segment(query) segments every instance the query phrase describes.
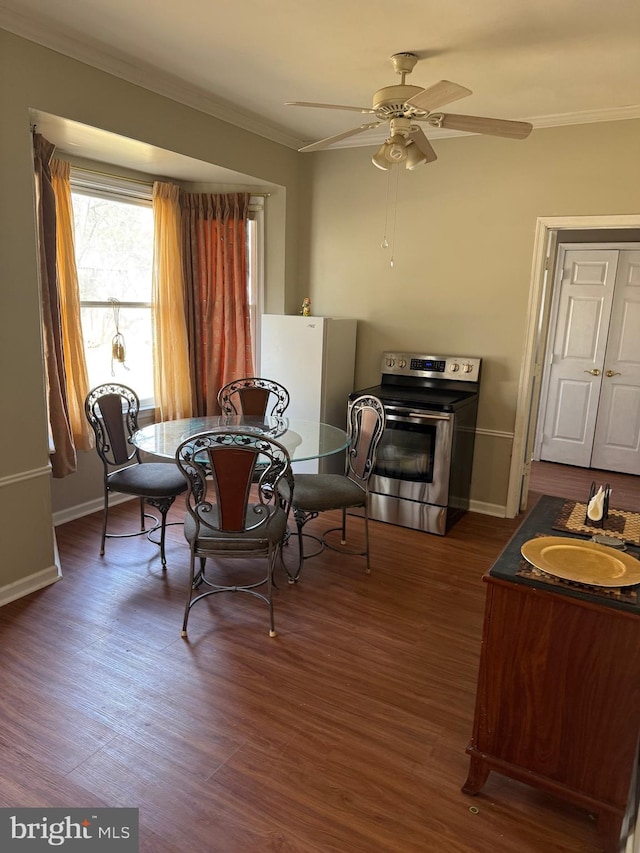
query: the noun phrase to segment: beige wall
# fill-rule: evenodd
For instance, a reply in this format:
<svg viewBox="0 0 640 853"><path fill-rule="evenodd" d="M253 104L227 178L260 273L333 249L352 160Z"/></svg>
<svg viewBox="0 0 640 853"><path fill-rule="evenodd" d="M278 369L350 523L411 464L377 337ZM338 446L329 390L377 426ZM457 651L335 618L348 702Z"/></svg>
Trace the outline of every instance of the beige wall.
<svg viewBox="0 0 640 853"><path fill-rule="evenodd" d="M268 236L267 303L269 311L293 310L298 301L296 272L298 244L299 155L294 151L104 73L0 29L0 160L2 195L0 202L0 345L2 417L0 421L0 514L2 553L0 568L0 603L55 576L55 547L51 527L51 502L41 349L39 303L33 206L32 160L29 109L34 109L90 125L258 178L283 188L271 207ZM60 490L66 500L73 487L73 474Z"/></svg>
<svg viewBox="0 0 640 853"><path fill-rule="evenodd" d="M267 311L297 313L302 296L311 295L314 313L359 318L356 381L358 388L378 380L380 352L398 347L483 356L484 368L472 494L475 507L498 512L505 504L530 278L536 217L637 213L640 209L638 145L640 122L631 121L537 130L524 142L470 136L434 141L438 162L399 175L397 214L386 206L388 175L370 164L371 149L359 148L302 155L0 30L0 159L3 191L0 206L0 344L3 411L0 429L0 507L3 559L0 569L0 592L53 566L54 546L49 524L51 504L47 457L33 213L29 108L40 110L137 139L276 184L285 189L267 211ZM87 499L86 483L78 490L69 477L57 490L65 506ZM395 214L394 269L389 266L391 251L380 248L387 216L387 238L392 239ZM23 507L28 498L34 518L28 519Z"/></svg>
<svg viewBox="0 0 640 853"><path fill-rule="evenodd" d="M498 512L505 504L530 283L534 232L537 217L640 213L640 120L617 122L535 130L525 142L473 136L433 140L439 160L412 171L399 169L393 270L390 266L391 251L380 248L384 232L388 176L369 162L373 149L357 148L304 155L308 184L309 213L300 260L302 289L311 296L314 312L359 317L356 375L357 388L378 381L380 352L400 347L439 353L480 356L484 359L472 496L476 507ZM392 242L394 205L388 211L387 239Z"/></svg>

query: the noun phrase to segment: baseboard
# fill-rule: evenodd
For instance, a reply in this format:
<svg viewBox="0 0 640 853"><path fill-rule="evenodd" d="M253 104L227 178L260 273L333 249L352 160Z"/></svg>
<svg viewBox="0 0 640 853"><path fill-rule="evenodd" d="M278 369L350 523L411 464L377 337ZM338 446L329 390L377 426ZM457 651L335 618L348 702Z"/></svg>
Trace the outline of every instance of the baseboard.
<svg viewBox="0 0 640 853"><path fill-rule="evenodd" d="M470 500L469 511L496 517L505 518L506 516L506 505L501 505L491 504L486 502Z"/></svg>
<svg viewBox="0 0 640 853"><path fill-rule="evenodd" d="M102 497L94 500L55 512L52 517L54 527L103 510L104 502ZM138 500L135 496L119 494L114 494L110 497L109 506L113 506L131 500Z"/></svg>
<svg viewBox="0 0 640 853"><path fill-rule="evenodd" d="M44 588L56 582L62 578L59 565L54 565L0 588L0 607L10 602ZM56 548L56 560L58 559Z"/></svg>

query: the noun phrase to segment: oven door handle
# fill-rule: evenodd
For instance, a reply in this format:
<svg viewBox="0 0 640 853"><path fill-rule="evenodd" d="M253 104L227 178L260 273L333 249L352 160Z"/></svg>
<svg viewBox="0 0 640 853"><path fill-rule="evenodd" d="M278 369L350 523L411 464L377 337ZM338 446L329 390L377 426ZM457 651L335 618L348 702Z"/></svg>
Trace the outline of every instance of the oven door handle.
<svg viewBox="0 0 640 853"><path fill-rule="evenodd" d="M409 419L432 420L442 420L447 421L451 419L451 415L447 414L442 414L422 412L416 412L396 410L389 407L385 407L385 413L388 421L401 421Z"/></svg>

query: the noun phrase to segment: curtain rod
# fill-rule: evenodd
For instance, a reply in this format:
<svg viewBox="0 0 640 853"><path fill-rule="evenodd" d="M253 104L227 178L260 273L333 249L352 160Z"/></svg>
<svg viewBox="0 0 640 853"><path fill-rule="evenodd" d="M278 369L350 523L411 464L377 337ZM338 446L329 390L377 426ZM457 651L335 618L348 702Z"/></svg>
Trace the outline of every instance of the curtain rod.
<svg viewBox="0 0 640 853"><path fill-rule="evenodd" d="M145 186L151 186L157 179L151 178L147 181L143 180L96 170L73 165L74 164L70 163L71 168L75 171L82 172L89 174L99 175L108 178L112 178L129 182ZM267 198L271 196L271 193L267 192L255 192L252 190L242 190L253 196Z"/></svg>

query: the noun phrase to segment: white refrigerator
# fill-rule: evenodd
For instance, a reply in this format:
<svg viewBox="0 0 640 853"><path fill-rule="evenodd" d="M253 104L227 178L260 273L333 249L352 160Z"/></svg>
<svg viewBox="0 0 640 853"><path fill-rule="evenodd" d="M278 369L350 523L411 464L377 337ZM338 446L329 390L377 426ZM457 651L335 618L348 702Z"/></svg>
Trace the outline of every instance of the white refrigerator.
<svg viewBox="0 0 640 853"><path fill-rule="evenodd" d="M348 394L353 390L357 323L356 319L289 315L264 314L262 318L260 348L261 346L259 375L276 380L286 387L290 395L290 403L286 413L289 417L328 423L345 429ZM344 455L340 453L322 460L294 463L294 472L331 471L341 473L344 469Z"/></svg>

